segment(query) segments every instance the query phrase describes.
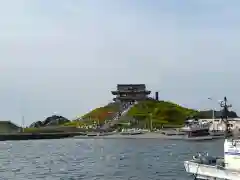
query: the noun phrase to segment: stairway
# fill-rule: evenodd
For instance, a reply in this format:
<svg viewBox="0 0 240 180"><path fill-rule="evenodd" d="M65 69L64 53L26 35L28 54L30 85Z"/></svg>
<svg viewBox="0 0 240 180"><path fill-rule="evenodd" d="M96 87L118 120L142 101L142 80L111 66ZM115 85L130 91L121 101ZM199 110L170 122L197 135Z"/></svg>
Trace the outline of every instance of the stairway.
<svg viewBox="0 0 240 180"><path fill-rule="evenodd" d="M116 113L111 122L106 123L100 128L103 129L107 129L116 124L120 118L121 117L126 115L130 109L138 103L139 102L134 102L133 104L125 103L126 104L121 104L121 106L120 111Z"/></svg>

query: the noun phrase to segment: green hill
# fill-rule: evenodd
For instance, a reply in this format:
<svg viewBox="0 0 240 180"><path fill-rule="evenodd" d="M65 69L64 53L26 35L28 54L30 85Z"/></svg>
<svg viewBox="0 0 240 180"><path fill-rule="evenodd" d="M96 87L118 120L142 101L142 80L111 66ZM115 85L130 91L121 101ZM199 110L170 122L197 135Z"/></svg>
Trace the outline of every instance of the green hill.
<svg viewBox="0 0 240 180"><path fill-rule="evenodd" d="M192 117L197 115L198 111L191 109L190 109L183 107L171 102L161 101L148 100L140 102L136 105L128 112L128 116L132 117L136 120L135 121L134 123L139 125L140 126L150 126L150 120L152 121L153 127L160 127L163 125L179 125L183 124L187 117Z"/></svg>
<svg viewBox="0 0 240 180"><path fill-rule="evenodd" d="M123 122L127 120L133 120L132 123L143 124L146 126L146 124L148 124L149 119L152 119L154 127L156 126L160 126L163 124L167 124L174 125L183 124L184 120L189 116L193 116L199 113L195 110L182 107L176 104L170 102L150 100L145 100L147 101L142 101L137 104L131 109L130 110L125 117L121 117L121 121ZM88 124L98 121L103 124L105 120L111 120L114 114L119 111L120 107L120 103L111 103L107 105L106 106L97 108L93 110L81 117L82 121Z"/></svg>
<svg viewBox="0 0 240 180"><path fill-rule="evenodd" d="M100 124L104 123L105 120L111 120L113 117L115 113L119 112L120 108L120 104L118 103L112 102L114 103L109 103L108 105L101 107L95 109L82 116L80 119L84 122L88 124L88 123L90 124L94 122L99 121Z"/></svg>
<svg viewBox="0 0 240 180"><path fill-rule="evenodd" d="M132 108L129 111L126 115L121 117L119 122L122 123L131 122L131 126L144 127L149 127L152 121L153 127L172 126L178 125L182 125L186 119L186 118L190 117L203 118L207 118L212 119L212 111L199 111L180 106L180 105L167 101L145 100L147 101L141 101ZM97 108L93 110L81 117L81 122L85 124L91 124L98 121L101 124L103 124L105 120L111 120L114 115L119 111L120 107L120 103L109 103L108 105L101 107ZM219 118L221 113L220 111L215 111L216 118ZM234 112L230 112L232 115L232 117L237 117L237 114Z"/></svg>

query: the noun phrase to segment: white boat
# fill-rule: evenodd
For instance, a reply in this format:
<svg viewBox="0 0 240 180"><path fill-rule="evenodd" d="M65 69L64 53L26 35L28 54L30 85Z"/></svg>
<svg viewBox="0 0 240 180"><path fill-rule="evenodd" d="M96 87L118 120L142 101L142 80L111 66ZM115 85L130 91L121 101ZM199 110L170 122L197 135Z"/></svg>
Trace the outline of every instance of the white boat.
<svg viewBox="0 0 240 180"><path fill-rule="evenodd" d="M188 120L185 122L185 126L179 129L180 132L184 132L188 137L194 137L205 136L209 135L209 131L210 123L202 123L201 121L197 120Z"/></svg>
<svg viewBox="0 0 240 180"><path fill-rule="evenodd" d="M209 134L212 136L220 136L224 137L224 132L223 131L219 131L215 130L216 131L209 131Z"/></svg>
<svg viewBox="0 0 240 180"><path fill-rule="evenodd" d="M202 123L196 120L188 120L188 124L187 124L179 130L186 131L193 131L204 130L208 130L210 125L207 123Z"/></svg>
<svg viewBox="0 0 240 180"><path fill-rule="evenodd" d="M240 141L239 134L240 136L239 130L235 131L234 131L230 134L233 136L229 136L230 128L227 118L228 108L228 107L232 107L226 104L227 100L226 97L225 97L221 104L221 107L223 107L223 112L225 118L224 122L226 123L225 139L224 146L224 157L214 157L210 156L207 154L198 154L197 156L193 156L193 159L184 162L184 166L187 173L189 173L193 175L195 179L218 180L240 180Z"/></svg>
<svg viewBox="0 0 240 180"><path fill-rule="evenodd" d="M138 129L123 129L121 133L119 134L124 135L134 135L143 134L146 132L144 130Z"/></svg>
<svg viewBox="0 0 240 180"><path fill-rule="evenodd" d="M224 136L226 130L226 126L225 123L220 120L213 120L212 124L210 125L209 130L210 135L215 136Z"/></svg>

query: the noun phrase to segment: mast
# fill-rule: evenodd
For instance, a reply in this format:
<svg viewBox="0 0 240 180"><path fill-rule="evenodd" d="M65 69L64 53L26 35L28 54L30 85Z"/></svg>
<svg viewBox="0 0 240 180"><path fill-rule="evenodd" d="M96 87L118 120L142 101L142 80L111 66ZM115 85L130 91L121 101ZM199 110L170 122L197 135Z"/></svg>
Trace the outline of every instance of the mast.
<svg viewBox="0 0 240 180"><path fill-rule="evenodd" d="M225 96L223 101L220 102L220 106L224 109L222 109L222 114L221 118L224 123L225 123L226 127L225 134L225 138L227 138L232 135L231 134L230 124L228 120L229 108L233 106L231 104L227 104L227 100L226 96Z"/></svg>
<svg viewBox="0 0 240 180"><path fill-rule="evenodd" d="M25 124L25 120L23 115L22 117L22 132L24 132Z"/></svg>

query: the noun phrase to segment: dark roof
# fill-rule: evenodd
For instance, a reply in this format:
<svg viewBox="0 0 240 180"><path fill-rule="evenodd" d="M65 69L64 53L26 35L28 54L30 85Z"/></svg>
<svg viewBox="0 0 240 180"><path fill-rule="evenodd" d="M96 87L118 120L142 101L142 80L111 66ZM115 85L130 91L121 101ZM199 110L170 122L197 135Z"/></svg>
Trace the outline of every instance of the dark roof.
<svg viewBox="0 0 240 180"><path fill-rule="evenodd" d="M137 86L146 87L146 85L144 84L117 84L117 87L122 86Z"/></svg>

